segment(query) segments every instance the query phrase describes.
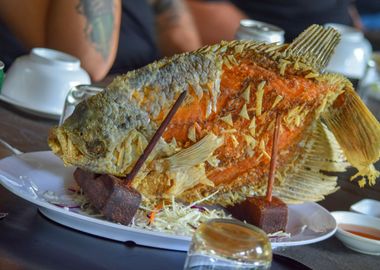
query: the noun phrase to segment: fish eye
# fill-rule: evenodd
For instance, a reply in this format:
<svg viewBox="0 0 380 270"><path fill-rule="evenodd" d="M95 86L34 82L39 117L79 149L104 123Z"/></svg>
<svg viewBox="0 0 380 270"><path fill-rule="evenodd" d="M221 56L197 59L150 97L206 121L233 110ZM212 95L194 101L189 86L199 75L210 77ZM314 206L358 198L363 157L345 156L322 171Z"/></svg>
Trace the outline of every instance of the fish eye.
<svg viewBox="0 0 380 270"><path fill-rule="evenodd" d="M93 140L88 142L86 142L86 146L88 153L92 154L98 157L101 157L105 155L105 152L106 148L104 142L98 139Z"/></svg>

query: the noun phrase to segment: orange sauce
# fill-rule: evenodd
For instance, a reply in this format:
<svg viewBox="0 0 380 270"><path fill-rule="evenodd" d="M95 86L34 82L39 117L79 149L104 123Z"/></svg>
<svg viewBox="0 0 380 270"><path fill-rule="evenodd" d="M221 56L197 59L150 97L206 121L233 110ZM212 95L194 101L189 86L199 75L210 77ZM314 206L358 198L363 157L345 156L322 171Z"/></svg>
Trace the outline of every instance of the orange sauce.
<svg viewBox="0 0 380 270"><path fill-rule="evenodd" d="M370 239L380 241L380 230L374 228L363 226L356 225L350 224L339 224L339 227L345 231L346 231L355 235L356 235Z"/></svg>

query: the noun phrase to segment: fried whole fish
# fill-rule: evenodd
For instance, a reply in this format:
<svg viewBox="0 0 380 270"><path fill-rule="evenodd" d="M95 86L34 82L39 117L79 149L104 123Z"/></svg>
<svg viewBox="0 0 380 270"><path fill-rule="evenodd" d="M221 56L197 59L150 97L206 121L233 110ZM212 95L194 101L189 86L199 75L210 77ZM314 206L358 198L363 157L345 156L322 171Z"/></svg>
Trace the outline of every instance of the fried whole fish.
<svg viewBox="0 0 380 270"><path fill-rule="evenodd" d="M233 41L205 47L193 52L166 58L116 78L104 91L80 103L64 124L51 130L48 143L53 151L67 164L76 166L98 173L105 173L123 177L129 172L180 93L187 89L188 94L183 106L178 110L157 146L131 184L147 199L156 200L173 196L187 202L191 202L217 192L208 202L228 205L243 200L246 196L256 194L263 195L266 185L275 115L280 114L281 122L279 142L278 169L274 190L275 194L287 202L315 201L336 190L336 177L325 175L322 171L343 171L350 164L359 170L353 178L358 178L360 185L374 184L379 174L372 164L379 158L380 142L380 125L356 94L351 83L341 75L322 73L339 41L339 34L333 29L312 25L290 44L267 44L250 41Z"/></svg>

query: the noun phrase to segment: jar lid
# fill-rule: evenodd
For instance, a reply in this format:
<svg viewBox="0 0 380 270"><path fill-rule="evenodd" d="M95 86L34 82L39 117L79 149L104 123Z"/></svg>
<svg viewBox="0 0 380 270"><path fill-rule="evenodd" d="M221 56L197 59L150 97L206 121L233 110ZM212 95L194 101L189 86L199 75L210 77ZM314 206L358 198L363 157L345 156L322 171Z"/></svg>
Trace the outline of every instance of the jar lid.
<svg viewBox="0 0 380 270"><path fill-rule="evenodd" d="M240 26L239 31L247 33L247 34L252 36L252 39L260 41L274 42L278 42L283 43L284 39L284 30L274 25L267 23L249 19L245 19L240 21Z"/></svg>
<svg viewBox="0 0 380 270"><path fill-rule="evenodd" d="M245 19L240 21L240 25L243 27L248 28L253 31L262 33L271 34L284 34L284 30L274 25L267 23L249 19Z"/></svg>

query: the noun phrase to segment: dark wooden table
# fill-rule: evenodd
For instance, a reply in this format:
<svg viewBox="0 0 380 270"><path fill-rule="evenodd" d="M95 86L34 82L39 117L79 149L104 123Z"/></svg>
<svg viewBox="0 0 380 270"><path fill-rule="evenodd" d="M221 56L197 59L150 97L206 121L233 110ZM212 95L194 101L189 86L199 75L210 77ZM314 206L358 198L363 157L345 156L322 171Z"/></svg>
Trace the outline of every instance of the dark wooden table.
<svg viewBox="0 0 380 270"><path fill-rule="evenodd" d="M186 253L138 246L131 246L121 243L88 235L57 224L46 218L38 212L37 207L14 195L0 186L0 212L8 212L9 214L6 218L0 221L0 269L8 270L31 269L93 269L182 269ZM314 269L379 269L380 258L357 253L346 248L334 236L330 239L314 244L277 250L277 252L293 258L305 264ZM47 141L48 129L59 121L48 120L24 113L7 104L0 102L0 138L25 152L48 150ZM371 198L380 200L380 180L374 187L358 188L357 183L352 183L347 180L350 172L340 177L339 182L341 189L324 200L320 204L330 211L341 210L349 210L350 205L364 198ZM272 269L294 269L293 266L274 261ZM380 117L380 103L371 100L369 106ZM0 157L5 157L11 153L0 146Z"/></svg>

